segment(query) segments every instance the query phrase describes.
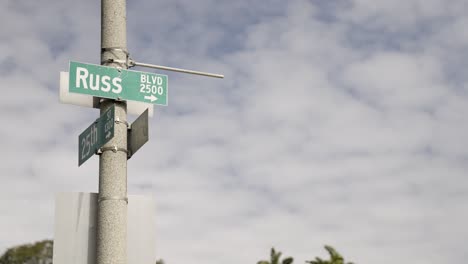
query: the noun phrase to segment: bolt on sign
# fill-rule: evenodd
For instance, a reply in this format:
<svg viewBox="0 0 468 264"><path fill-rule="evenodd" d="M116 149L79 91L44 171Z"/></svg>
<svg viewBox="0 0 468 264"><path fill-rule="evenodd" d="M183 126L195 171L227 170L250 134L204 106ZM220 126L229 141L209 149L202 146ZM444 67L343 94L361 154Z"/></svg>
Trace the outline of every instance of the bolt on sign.
<svg viewBox="0 0 468 264"><path fill-rule="evenodd" d="M79 135L79 140L78 165L80 166L92 156L105 144L114 137L114 129L115 109L114 105L110 108L94 122L84 131Z"/></svg>
<svg viewBox="0 0 468 264"><path fill-rule="evenodd" d="M167 105L168 101L168 76L166 75L141 72L104 66L70 61L69 76L69 92L91 95L97 97L107 98L121 100L129 100L161 105Z"/></svg>

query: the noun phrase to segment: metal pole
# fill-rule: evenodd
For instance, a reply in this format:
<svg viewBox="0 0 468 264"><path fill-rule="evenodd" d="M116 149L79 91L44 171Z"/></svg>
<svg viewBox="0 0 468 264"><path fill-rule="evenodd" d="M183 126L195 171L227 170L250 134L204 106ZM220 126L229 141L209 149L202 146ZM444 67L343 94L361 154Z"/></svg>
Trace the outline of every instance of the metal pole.
<svg viewBox="0 0 468 264"><path fill-rule="evenodd" d="M111 100L102 100L100 108L101 114L115 104L115 120L121 121L115 123L115 127L114 138L104 145L99 161L99 184L96 249L96 264L127 264L127 155L126 151L127 145L127 111L125 102L118 102ZM119 67L127 67L119 63L104 63L114 60L127 60L126 26L126 0L101 0L101 61L108 66Z"/></svg>

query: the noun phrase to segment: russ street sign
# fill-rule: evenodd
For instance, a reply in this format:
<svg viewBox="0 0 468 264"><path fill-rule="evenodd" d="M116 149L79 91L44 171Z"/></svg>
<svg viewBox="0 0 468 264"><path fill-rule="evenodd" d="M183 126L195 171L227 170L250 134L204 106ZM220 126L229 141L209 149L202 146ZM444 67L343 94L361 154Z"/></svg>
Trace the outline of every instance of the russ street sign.
<svg viewBox="0 0 468 264"><path fill-rule="evenodd" d="M100 117L94 122L83 132L79 136L79 154L78 152L79 160L78 165L80 166L92 156L96 153L96 151L114 137L114 126L115 106L112 106Z"/></svg>
<svg viewBox="0 0 468 264"><path fill-rule="evenodd" d="M168 76L166 75L141 72L122 69L98 65L81 63L70 61L69 78L69 92L89 95L106 98L137 101L159 105L167 105L168 99Z"/></svg>
<svg viewBox="0 0 468 264"><path fill-rule="evenodd" d="M69 92L69 73L60 71L60 86L59 99L60 103L66 104L70 104L84 107L95 108L100 108L99 100L94 100L100 98L84 94L72 93ZM152 104L134 101L127 101L127 113L133 115L139 116L141 114L147 109L149 109L149 117L152 117L154 112L154 105Z"/></svg>

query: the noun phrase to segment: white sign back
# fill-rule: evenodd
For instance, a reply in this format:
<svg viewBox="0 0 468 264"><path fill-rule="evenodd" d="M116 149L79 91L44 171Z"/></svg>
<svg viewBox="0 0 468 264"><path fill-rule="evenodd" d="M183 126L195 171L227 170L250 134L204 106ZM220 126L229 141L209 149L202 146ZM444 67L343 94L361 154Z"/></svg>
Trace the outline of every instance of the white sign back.
<svg viewBox="0 0 468 264"><path fill-rule="evenodd" d="M55 203L55 232L54 237L53 260L53 264L95 264L96 258L96 239L97 203L98 193L57 193ZM128 264L154 264L156 259L155 250L155 232L154 203L152 197L137 195L128 195L127 243L127 252Z"/></svg>

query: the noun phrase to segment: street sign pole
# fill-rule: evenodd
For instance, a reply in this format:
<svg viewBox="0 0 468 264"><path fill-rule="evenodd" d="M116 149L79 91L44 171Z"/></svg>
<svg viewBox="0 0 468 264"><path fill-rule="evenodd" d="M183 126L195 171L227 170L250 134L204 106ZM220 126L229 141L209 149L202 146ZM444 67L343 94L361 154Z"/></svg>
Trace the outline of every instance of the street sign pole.
<svg viewBox="0 0 468 264"><path fill-rule="evenodd" d="M106 110L115 105L115 120L114 137L102 147L99 162L99 192L98 197L96 253L96 264L127 264L127 140L127 107L126 102L109 99L101 99L101 116ZM126 38L126 0L101 0L101 64L108 66L126 69L126 64L114 62L114 60L127 60L128 56Z"/></svg>

